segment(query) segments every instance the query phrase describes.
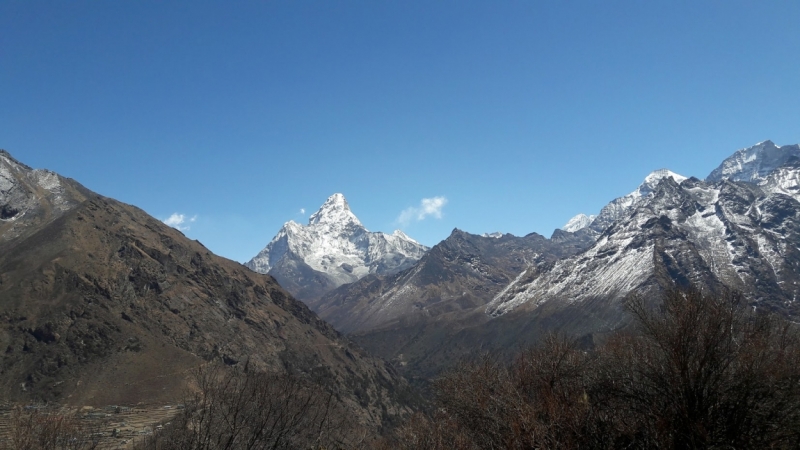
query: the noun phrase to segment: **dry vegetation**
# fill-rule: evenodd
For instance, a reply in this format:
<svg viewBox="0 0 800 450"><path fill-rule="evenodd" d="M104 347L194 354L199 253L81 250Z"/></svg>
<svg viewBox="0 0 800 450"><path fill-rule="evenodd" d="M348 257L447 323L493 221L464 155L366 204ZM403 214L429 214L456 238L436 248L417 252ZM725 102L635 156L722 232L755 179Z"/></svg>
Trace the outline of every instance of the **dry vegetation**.
<svg viewBox="0 0 800 450"><path fill-rule="evenodd" d="M196 388L175 417L136 445L136 449L254 449L303 448L494 449L797 448L800 441L800 337L795 324L746 308L736 294L710 295L693 290L668 292L658 306L641 298L632 298L626 303L638 327L628 332L616 334L594 350L585 351L569 338L551 336L539 346L522 352L508 365L488 355L463 364L435 382L435 408L429 414L417 413L396 429L393 436L378 443L368 441L363 427L350 418L347 405L325 388L295 376L266 374L247 370L208 366L197 372ZM13 449L93 449L92 432L71 417L52 418L18 411L14 418Z"/></svg>
<svg viewBox="0 0 800 450"><path fill-rule="evenodd" d="M210 366L199 370L196 377L198 390L186 401L186 406L169 424L151 435L135 448L142 450L179 450L183 449L206 450L272 449L355 448L362 446L367 432L353 418L341 401L324 388L297 376L248 371L246 367L242 369L232 369L220 366Z"/></svg>
<svg viewBox="0 0 800 450"><path fill-rule="evenodd" d="M386 447L412 449L490 449L671 448L797 448L800 437L800 342L795 325L768 315L757 314L743 306L737 294L714 296L692 291L673 291L665 295L660 309L652 310L642 298L632 298L627 304L639 327L632 333L620 333L592 352L581 351L570 339L551 337L539 347L523 352L508 366L488 357L462 365L436 382L437 408L432 415L419 414L406 423Z"/></svg>
<svg viewBox="0 0 800 450"><path fill-rule="evenodd" d="M103 424L99 421L86 421L79 412L75 411L68 412L28 407L26 408L18 407L11 410L10 425L8 434L0 444L0 448L4 449L25 450L93 450L99 448L102 437Z"/></svg>

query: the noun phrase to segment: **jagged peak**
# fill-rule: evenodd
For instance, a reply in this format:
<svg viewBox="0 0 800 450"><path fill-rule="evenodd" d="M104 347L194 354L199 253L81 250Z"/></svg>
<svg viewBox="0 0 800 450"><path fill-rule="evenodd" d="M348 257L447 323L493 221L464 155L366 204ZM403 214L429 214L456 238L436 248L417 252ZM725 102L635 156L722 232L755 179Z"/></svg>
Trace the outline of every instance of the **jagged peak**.
<svg viewBox="0 0 800 450"><path fill-rule="evenodd" d="M7 151L3 149L0 149L0 158L6 160L6 163L21 169L29 171L33 170L32 168L22 163L17 160Z"/></svg>
<svg viewBox="0 0 800 450"><path fill-rule="evenodd" d="M664 178L671 177L678 183L688 178L663 167L662 169L658 169L650 173L645 179L645 183L649 181L660 180Z"/></svg>
<svg viewBox="0 0 800 450"><path fill-rule="evenodd" d="M568 232L575 232L581 229L588 227L596 217L595 215L588 215L580 213L570 219L561 229Z"/></svg>
<svg viewBox="0 0 800 450"><path fill-rule="evenodd" d="M792 145L778 146L770 140L766 140L749 147L738 150L726 159L706 177L706 182L714 182L726 179L734 181L740 181L758 183L763 181L773 171L791 158L800 155L800 145Z"/></svg>
<svg viewBox="0 0 800 450"><path fill-rule="evenodd" d="M392 236L394 236L404 240L419 244L417 241L407 235L402 231L399 228L392 233Z"/></svg>
<svg viewBox="0 0 800 450"><path fill-rule="evenodd" d="M637 189L637 190L628 195L636 197L645 196L653 192L661 181L666 178L671 178L678 184L679 184L688 178L665 168L662 168L654 171L647 175L641 185Z"/></svg>
<svg viewBox="0 0 800 450"><path fill-rule="evenodd" d="M335 193L329 197L317 211L310 216L308 224L310 225L322 223L345 223L352 222L361 225L360 221L357 218L351 211L348 203L343 194L339 193Z"/></svg>

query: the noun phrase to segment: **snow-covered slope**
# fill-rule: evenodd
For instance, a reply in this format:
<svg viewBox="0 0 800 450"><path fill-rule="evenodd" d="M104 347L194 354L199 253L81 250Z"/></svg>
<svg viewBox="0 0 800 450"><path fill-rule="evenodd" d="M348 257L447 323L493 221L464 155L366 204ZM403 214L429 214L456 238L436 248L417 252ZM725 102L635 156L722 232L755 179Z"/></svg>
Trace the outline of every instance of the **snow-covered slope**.
<svg viewBox="0 0 800 450"><path fill-rule="evenodd" d="M650 173L634 191L626 195L613 200L603 207L599 214L588 216L582 213L570 219L561 229L566 232L575 233L582 230L591 237L595 239L610 225L633 210L640 204L650 198L659 182L665 178L673 178L678 184L687 178L664 168Z"/></svg>
<svg viewBox="0 0 800 450"><path fill-rule="evenodd" d="M800 201L800 145L793 145L777 146L768 140L748 148L739 150L726 160L706 178L707 183L724 179L732 181L741 181L756 184L768 193L779 193L791 196Z"/></svg>
<svg viewBox="0 0 800 450"><path fill-rule="evenodd" d="M786 195L786 190L796 193L800 164L789 163L762 175L761 187L754 183L739 183L726 180L708 183L692 178L679 184L674 176L662 178L650 192L633 201L631 209L616 220L600 235L594 246L583 253L560 261L540 273L522 274L502 291L487 305L486 313L497 317L523 305L529 308L557 299L568 304L596 298L620 298L632 291L645 291L670 283L691 283L709 288L724 286L742 291L752 300L769 299L769 308L790 309L795 314L793 302L800 289L800 233L800 203L795 195Z"/></svg>
<svg viewBox="0 0 800 450"><path fill-rule="evenodd" d="M800 145L776 146L771 140L766 140L751 147L738 150L734 154L727 158L705 178L707 182L713 182L725 179L733 181L741 181L755 183L762 183L776 169L784 164L790 159L800 157Z"/></svg>
<svg viewBox="0 0 800 450"><path fill-rule="evenodd" d="M631 212L639 205L651 197L656 187L661 180L665 178L671 178L679 183L686 179L685 177L666 169L659 169L649 174L639 186L632 192L622 197L616 199L604 206L598 215L592 222L588 228L598 235L617 220Z"/></svg>
<svg viewBox="0 0 800 450"><path fill-rule="evenodd" d="M792 158L782 166L776 169L766 177L763 181L759 182L759 186L768 193L779 193L789 195L800 202L800 159L796 158Z"/></svg>
<svg viewBox="0 0 800 450"><path fill-rule="evenodd" d="M255 271L274 275L282 285L295 295L304 300L315 297L338 286L355 281L371 273L382 274L392 274L409 267L419 260L428 249L398 230L391 234L368 231L352 212L344 196L337 193L328 198L318 211L310 216L308 224L304 226L293 221L287 222L267 246L245 265Z"/></svg>
<svg viewBox="0 0 800 450"><path fill-rule="evenodd" d="M561 229L561 230L569 232L575 232L585 228L589 226L596 217L595 215L586 216L586 214L580 213L569 220Z"/></svg>

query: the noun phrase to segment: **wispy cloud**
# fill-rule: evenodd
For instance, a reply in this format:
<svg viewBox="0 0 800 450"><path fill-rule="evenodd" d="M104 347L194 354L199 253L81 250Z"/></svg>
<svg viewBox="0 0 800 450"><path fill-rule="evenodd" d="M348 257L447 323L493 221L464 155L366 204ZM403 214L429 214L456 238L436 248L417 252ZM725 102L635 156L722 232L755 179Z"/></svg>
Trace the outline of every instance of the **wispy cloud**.
<svg viewBox="0 0 800 450"><path fill-rule="evenodd" d="M397 220L401 225L407 225L414 221L421 221L430 216L439 219L442 217L442 210L448 201L445 197L441 196L430 198L423 198L418 207L411 207L407 208L401 212Z"/></svg>
<svg viewBox="0 0 800 450"><path fill-rule="evenodd" d="M304 209L306 208L300 208L300 213L301 215L305 215L306 210Z"/></svg>
<svg viewBox="0 0 800 450"><path fill-rule="evenodd" d="M187 216L176 212L172 214L169 218L163 220L163 223L178 230L185 231L190 229L190 224L196 221L197 215L187 218Z"/></svg>

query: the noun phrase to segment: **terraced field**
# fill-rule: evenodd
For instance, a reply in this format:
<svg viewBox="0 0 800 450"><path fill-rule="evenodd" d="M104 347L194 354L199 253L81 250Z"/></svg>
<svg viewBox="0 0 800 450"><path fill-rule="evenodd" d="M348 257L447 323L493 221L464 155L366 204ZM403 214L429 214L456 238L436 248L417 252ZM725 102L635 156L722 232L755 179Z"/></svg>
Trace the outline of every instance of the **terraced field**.
<svg viewBox="0 0 800 450"><path fill-rule="evenodd" d="M84 426L89 429L95 435L99 442L99 449L105 450L120 449L130 449L138 441L158 430L172 419L182 407L182 405L137 405L132 407L113 405L100 408L84 407L79 409L48 406L28 405L23 407L23 414L41 414L45 416L68 416L76 413ZM2 404L0 408L0 449L11 448L10 437L12 432L14 405Z"/></svg>

